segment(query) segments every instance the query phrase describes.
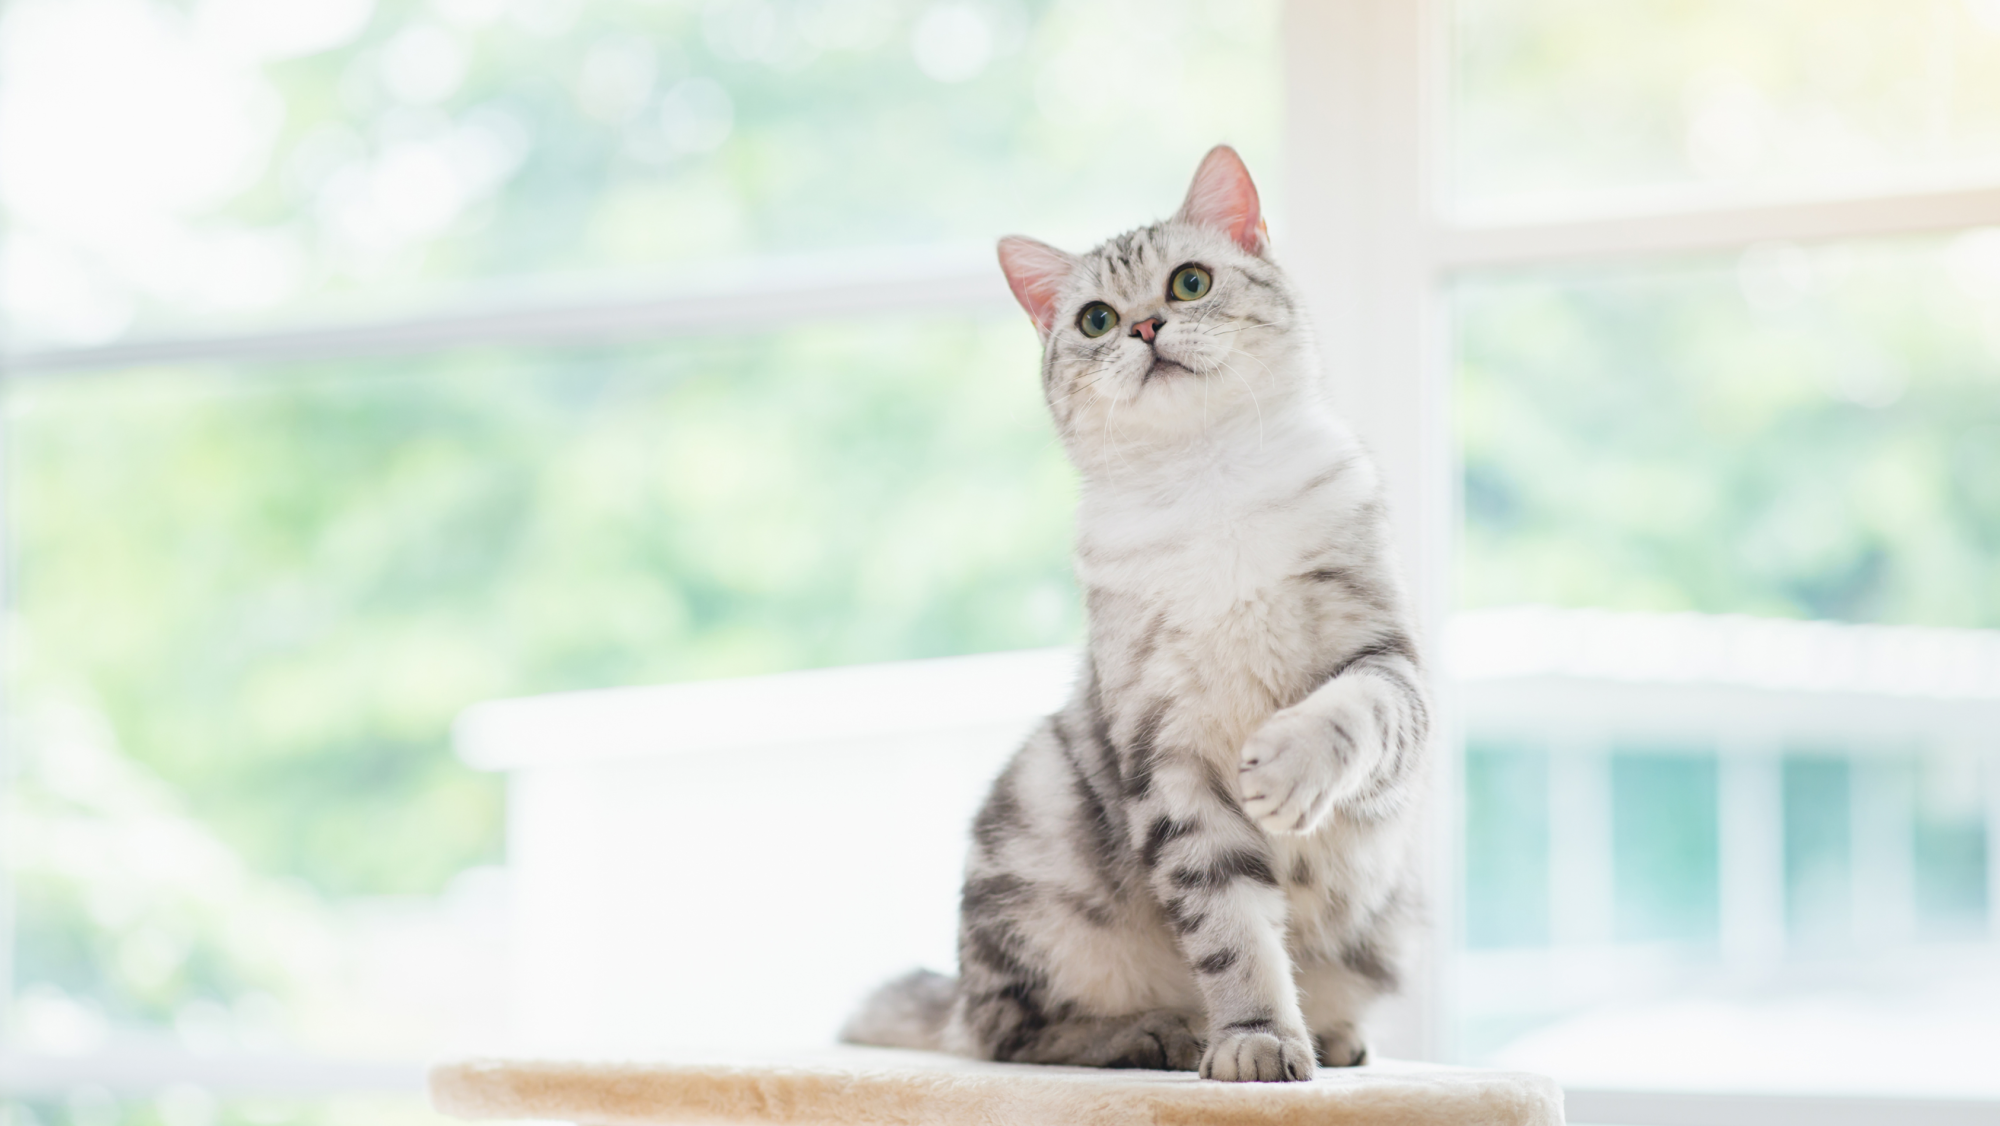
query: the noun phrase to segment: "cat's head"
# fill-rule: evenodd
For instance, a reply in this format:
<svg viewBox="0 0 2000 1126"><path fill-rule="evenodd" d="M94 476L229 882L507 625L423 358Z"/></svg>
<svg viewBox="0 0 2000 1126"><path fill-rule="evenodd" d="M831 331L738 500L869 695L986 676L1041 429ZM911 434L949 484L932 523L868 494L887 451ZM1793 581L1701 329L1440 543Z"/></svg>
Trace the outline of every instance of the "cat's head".
<svg viewBox="0 0 2000 1126"><path fill-rule="evenodd" d="M1072 255L1032 239L1014 236L1000 240L999 257L1013 293L1035 324L1044 344L1043 387L1055 421L1080 469L1128 461L1133 456L1238 434L1268 411L1285 407L1313 380L1298 301L1286 276L1271 259L1257 191L1239 156L1227 146L1217 146L1202 161L1179 212L1165 221L1121 235L1082 255Z"/></svg>

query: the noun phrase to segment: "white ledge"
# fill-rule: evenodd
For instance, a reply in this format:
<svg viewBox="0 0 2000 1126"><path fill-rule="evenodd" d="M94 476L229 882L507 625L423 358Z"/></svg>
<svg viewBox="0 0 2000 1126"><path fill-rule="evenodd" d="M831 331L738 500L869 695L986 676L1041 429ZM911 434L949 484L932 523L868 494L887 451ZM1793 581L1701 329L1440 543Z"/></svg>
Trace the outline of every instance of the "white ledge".
<svg viewBox="0 0 2000 1126"><path fill-rule="evenodd" d="M1669 734L1701 747L1740 734L1760 740L1857 738L1911 749L1933 740L1976 743L2000 726L2000 632L1875 626L1691 614L1658 614L1520 607L1458 614L1451 625L1443 661L1467 726L1482 735L1543 734L1552 727L1610 734ZM702 682L575 692L481 703L462 713L453 730L458 753L469 765L485 770L1009 730L1014 738L1067 701L1081 658L1075 650L1051 649L826 669Z"/></svg>
<svg viewBox="0 0 2000 1126"><path fill-rule="evenodd" d="M1929 699L2000 701L2000 631L1858 624L1692 613L1648 613L1524 606L1466 612L1455 616L1448 631L1449 672L1460 681L1516 680L1533 677L1558 677L1629 684L1704 685L1765 691Z"/></svg>
<svg viewBox="0 0 2000 1126"><path fill-rule="evenodd" d="M855 666L683 684L583 691L477 704L462 713L452 731L460 758L477 769L504 770L541 763L635 758L890 738L1030 724L1061 707L1075 682L1079 655L1072 649L1050 649Z"/></svg>

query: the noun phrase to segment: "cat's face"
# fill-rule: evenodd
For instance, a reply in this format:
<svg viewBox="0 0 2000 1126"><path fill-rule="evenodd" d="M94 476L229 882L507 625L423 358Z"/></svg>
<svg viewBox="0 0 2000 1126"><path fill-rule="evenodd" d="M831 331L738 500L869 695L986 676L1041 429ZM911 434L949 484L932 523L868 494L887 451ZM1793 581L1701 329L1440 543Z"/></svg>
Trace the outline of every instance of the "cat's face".
<svg viewBox="0 0 2000 1126"><path fill-rule="evenodd" d="M1167 221L1130 232L1078 257L1018 236L1001 241L1000 256L1010 284L1044 338L1043 388L1058 427L1082 469L1152 450L1178 448L1245 425L1291 397L1303 372L1294 360L1303 335L1289 282L1269 258L1255 187L1233 151L1220 146L1204 160L1182 209Z"/></svg>

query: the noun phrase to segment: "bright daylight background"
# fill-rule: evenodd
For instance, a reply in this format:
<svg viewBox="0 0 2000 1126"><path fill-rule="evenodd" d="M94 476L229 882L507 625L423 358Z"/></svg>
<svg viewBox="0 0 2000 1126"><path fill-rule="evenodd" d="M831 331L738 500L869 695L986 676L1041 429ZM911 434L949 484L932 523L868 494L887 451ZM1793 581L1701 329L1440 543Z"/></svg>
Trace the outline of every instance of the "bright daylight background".
<svg viewBox="0 0 2000 1126"><path fill-rule="evenodd" d="M1064 558L1073 483L1042 417L1031 330L998 286L982 305L559 345L467 345L330 360L114 364L91 348L213 332L670 295L746 277L844 277L985 263L992 237L1018 229L1075 248L1171 209L1202 151L1227 139L1262 179L1278 251L1303 200L1285 198L1278 3L1268 0L10 0L0 7L0 304L6 319L7 618L3 1060L71 1062L72 1085L24 1084L7 1126L431 1121L415 1094L246 1096L182 1080L147 1094L90 1078L92 1062L192 1057L346 1061L366 1077L505 1041L509 882L502 781L454 758L450 724L463 707L498 697L1077 643L1081 619ZM1446 1043L1456 1059L1534 1066L1592 1084L2000 1097L1989 1062L2000 1054L1999 722L2000 520L2000 228L1929 238L1462 276L1449 295L1462 513L1453 662L1466 681L1462 881ZM1989 176L2000 163L2000 5L1991 0L1460 0L1452 9L1447 206L1460 217L1574 214L1630 201ZM1775 692L1805 684L1862 719L1837 731L1788 726ZM1477 685L1526 670L1550 702L1526 713ZM1865 1077L1815 1054L1828 1039L1874 1050ZM1624 714L1580 720L1605 684L1635 695Z"/></svg>

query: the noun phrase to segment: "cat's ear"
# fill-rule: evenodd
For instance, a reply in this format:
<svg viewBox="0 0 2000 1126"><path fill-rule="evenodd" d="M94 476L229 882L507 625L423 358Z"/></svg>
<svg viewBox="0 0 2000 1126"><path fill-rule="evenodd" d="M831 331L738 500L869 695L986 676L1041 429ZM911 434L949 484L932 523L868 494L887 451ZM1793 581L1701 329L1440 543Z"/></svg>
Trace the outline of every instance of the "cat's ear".
<svg viewBox="0 0 2000 1126"><path fill-rule="evenodd" d="M999 260L1014 296L1035 323L1040 334L1045 338L1050 334L1062 288L1075 267L1075 259L1059 249L1023 236L1009 236L1000 240L998 247Z"/></svg>
<svg viewBox="0 0 2000 1126"><path fill-rule="evenodd" d="M1198 169L1176 218L1193 224L1222 230L1248 253L1262 255L1267 247L1267 232L1262 218L1258 193L1246 167L1236 152L1228 145L1218 145L1206 155Z"/></svg>

